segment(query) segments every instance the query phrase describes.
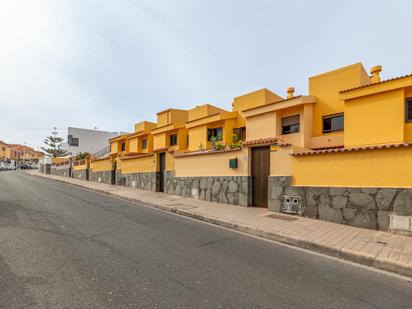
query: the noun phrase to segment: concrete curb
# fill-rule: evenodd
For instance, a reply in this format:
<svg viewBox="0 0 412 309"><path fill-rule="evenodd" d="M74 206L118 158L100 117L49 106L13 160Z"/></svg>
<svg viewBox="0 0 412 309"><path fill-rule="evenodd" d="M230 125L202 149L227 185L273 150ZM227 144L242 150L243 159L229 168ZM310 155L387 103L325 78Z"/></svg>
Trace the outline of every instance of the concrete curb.
<svg viewBox="0 0 412 309"><path fill-rule="evenodd" d="M174 213L183 216L215 225L234 230L257 237L274 241L307 250L341 259L359 264L394 273L405 276L412 277L412 267L406 264L392 261L388 259L376 258L361 254L357 252L329 246L319 243L293 237L279 233L265 231L246 225L223 220L212 216L205 216L175 207L167 207L150 203L134 198L127 198L116 194L109 191L91 188L79 184L71 183L62 179L56 179L38 174L27 174L29 175L44 178L71 185L131 202L152 208Z"/></svg>

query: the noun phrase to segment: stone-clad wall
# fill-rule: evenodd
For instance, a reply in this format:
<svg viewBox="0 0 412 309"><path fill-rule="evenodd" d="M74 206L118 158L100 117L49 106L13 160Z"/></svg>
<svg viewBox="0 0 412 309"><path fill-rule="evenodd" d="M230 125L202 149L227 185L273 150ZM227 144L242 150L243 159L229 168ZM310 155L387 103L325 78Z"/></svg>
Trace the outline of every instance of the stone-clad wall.
<svg viewBox="0 0 412 309"><path fill-rule="evenodd" d="M119 185L134 188L155 192L159 190L160 176L158 172L153 172L131 173L122 173L118 172L116 179L116 183Z"/></svg>
<svg viewBox="0 0 412 309"><path fill-rule="evenodd" d="M174 177L169 171L165 177L165 193L186 197L196 198L207 201L244 206L251 206L251 181L249 176L221 176L199 177Z"/></svg>
<svg viewBox="0 0 412 309"><path fill-rule="evenodd" d="M89 170L89 179L90 181L99 182L99 177L101 183L111 184L111 171L98 171L94 172L91 170Z"/></svg>
<svg viewBox="0 0 412 309"><path fill-rule="evenodd" d="M82 169L84 170L77 170L73 171L73 177L76 179L88 180L88 170L86 169Z"/></svg>
<svg viewBox="0 0 412 309"><path fill-rule="evenodd" d="M393 212L399 215L408 216L412 215L412 189L378 188L310 187L297 187L291 186L291 177L269 177L269 209L280 213L283 202L283 196L300 196L302 200L302 212L305 217L318 218L322 220L345 224L372 229L388 230L389 222L388 213Z"/></svg>
<svg viewBox="0 0 412 309"><path fill-rule="evenodd" d="M52 175L62 176L66 177L70 177L70 169L67 165L67 167L60 167L52 168Z"/></svg>

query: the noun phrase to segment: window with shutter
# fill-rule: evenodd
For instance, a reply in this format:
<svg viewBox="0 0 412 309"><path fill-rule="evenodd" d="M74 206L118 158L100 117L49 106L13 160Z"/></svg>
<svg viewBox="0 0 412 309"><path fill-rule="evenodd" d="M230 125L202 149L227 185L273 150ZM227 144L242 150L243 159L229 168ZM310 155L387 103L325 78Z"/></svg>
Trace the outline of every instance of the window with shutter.
<svg viewBox="0 0 412 309"><path fill-rule="evenodd" d="M300 115L293 115L295 116L286 117L281 119L282 129L282 133L283 135L288 134L296 133L300 132Z"/></svg>

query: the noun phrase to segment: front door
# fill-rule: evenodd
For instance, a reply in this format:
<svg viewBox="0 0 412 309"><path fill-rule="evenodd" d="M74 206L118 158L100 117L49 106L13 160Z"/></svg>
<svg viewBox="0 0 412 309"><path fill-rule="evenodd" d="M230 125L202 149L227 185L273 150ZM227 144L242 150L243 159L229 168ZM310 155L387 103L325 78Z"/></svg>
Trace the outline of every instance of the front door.
<svg viewBox="0 0 412 309"><path fill-rule="evenodd" d="M257 147L252 149L252 200L253 206L258 207L267 207L268 203L268 179L270 172L270 147Z"/></svg>
<svg viewBox="0 0 412 309"><path fill-rule="evenodd" d="M164 181L165 163L165 153L160 153L159 156L159 192L164 192Z"/></svg>

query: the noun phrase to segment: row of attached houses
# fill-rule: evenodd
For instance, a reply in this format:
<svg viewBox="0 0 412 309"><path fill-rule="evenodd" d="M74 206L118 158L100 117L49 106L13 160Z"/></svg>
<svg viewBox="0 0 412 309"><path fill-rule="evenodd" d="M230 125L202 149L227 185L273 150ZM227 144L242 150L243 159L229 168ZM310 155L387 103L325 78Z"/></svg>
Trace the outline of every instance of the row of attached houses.
<svg viewBox="0 0 412 309"><path fill-rule="evenodd" d="M264 89L236 97L233 101L231 110L225 110L209 104L195 107L189 110L169 109L158 113L156 123L146 121L136 124L133 132L110 139L110 153L105 156L84 161L74 167L74 177L83 178L90 180L210 201L243 206L264 207L276 212L297 213L308 217L374 229L388 230L390 219L406 231L412 227L412 75L380 81L381 66L373 67L368 75L362 64L358 63L309 78L309 90L307 95L295 95L294 87L288 88L286 98Z"/></svg>
<svg viewBox="0 0 412 309"><path fill-rule="evenodd" d="M39 161L44 155L43 153L25 145L16 144L12 144L6 143L0 140L0 160L3 164L7 164L16 167L20 164L25 163L38 163Z"/></svg>

